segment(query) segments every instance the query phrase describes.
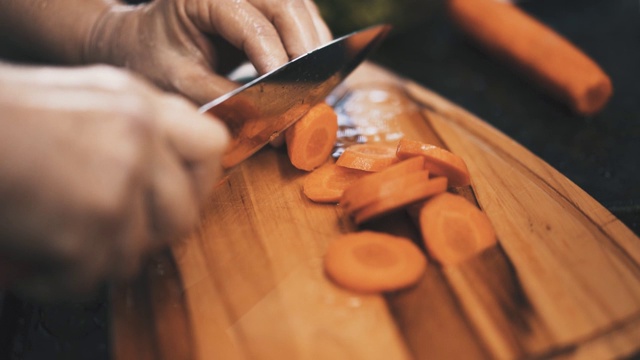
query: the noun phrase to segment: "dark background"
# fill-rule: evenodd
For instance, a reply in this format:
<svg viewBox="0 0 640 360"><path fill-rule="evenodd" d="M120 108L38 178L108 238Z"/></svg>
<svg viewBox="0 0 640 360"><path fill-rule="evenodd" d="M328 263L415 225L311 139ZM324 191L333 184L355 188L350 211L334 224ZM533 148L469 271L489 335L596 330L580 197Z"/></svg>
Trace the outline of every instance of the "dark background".
<svg viewBox="0 0 640 360"><path fill-rule="evenodd" d="M391 22L395 29L373 57L374 61L437 92L482 118L520 143L553 166L610 210L638 235L639 231L640 209L639 165L640 147L640 2L633 0L532 0L518 3L522 8L565 36L595 60L612 78L614 94L607 107L600 114L590 117L573 116L565 106L551 99L502 63L488 56L469 42L448 22L440 0L408 0L342 1L318 0L336 36L381 21ZM0 359L106 359L110 357L107 295L105 290L91 302L44 306L23 302L7 294L0 296Z"/></svg>

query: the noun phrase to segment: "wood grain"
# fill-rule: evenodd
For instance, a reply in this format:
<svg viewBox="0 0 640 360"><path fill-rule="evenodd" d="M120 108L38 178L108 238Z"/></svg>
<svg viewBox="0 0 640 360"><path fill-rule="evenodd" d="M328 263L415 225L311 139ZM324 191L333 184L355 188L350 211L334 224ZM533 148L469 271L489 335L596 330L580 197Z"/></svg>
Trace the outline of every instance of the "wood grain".
<svg viewBox="0 0 640 360"><path fill-rule="evenodd" d="M405 136L446 147L466 160L472 176L472 187L456 190L476 202L487 213L496 229L500 245L459 266L444 268L431 263L417 287L380 296L356 294L336 287L322 273L322 257L327 244L339 234L358 230L337 206L312 204L300 192L304 173L290 166L285 150L266 148L235 168L226 181L217 188L204 209L198 230L172 248L173 258L155 262L153 269L131 287L113 292L113 329L117 359L166 358L203 359L410 359L453 358L475 359L556 358L616 358L640 351L640 240L600 204L539 158L480 119L424 88L375 66L364 66L348 82L362 87L373 80L401 88L414 103L396 119ZM365 228L406 236L420 244L419 234L407 213L394 213ZM163 276L154 275L160 263Z"/></svg>

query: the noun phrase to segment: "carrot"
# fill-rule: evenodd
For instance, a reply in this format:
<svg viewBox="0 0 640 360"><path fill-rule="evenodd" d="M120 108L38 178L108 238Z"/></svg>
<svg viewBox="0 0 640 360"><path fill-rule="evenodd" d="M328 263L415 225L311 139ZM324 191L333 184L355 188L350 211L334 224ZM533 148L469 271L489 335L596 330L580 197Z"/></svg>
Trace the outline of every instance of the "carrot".
<svg viewBox="0 0 640 360"><path fill-rule="evenodd" d="M437 261L443 265L456 265L476 255L485 249L495 245L497 241L495 232L487 215L462 196L449 193L442 193L427 201L421 209L419 215L419 223L425 245L430 255Z"/></svg>
<svg viewBox="0 0 640 360"><path fill-rule="evenodd" d="M395 154L395 150L392 146L370 143L352 145L345 150L336 161L337 165L350 168L373 172L381 171L383 169L399 161Z"/></svg>
<svg viewBox="0 0 640 360"><path fill-rule="evenodd" d="M425 256L415 244L407 239L387 234L368 231L344 234L330 243L324 257L324 266L326 274L337 284L348 289L365 293L372 293L395 290L411 286L419 280L425 271L427 262Z"/></svg>
<svg viewBox="0 0 640 360"><path fill-rule="evenodd" d="M304 116L288 129L285 132L285 139L287 146L288 153L291 163L298 169L309 171L314 169L323 164L331 153L337 136L337 116L333 109L325 103L321 103L311 108Z"/></svg>
<svg viewBox="0 0 640 360"><path fill-rule="evenodd" d="M513 5L493 0L448 0L449 14L462 31L490 52L506 60L523 71L534 81L549 91L553 96L566 103L577 113L587 115L594 114L603 108L612 94L612 86L610 78L596 63L566 39Z"/></svg>
<svg viewBox="0 0 640 360"><path fill-rule="evenodd" d="M446 191L447 187L447 178L443 177L437 177L423 182L419 182L409 186L396 189L393 196L384 197L364 207L353 214L355 223L359 224L381 216L397 210L424 199Z"/></svg>
<svg viewBox="0 0 640 360"><path fill-rule="evenodd" d="M425 159L425 168L429 170L433 175L447 177L449 181L449 185L453 187L458 187L470 185L470 175L464 160L460 157L446 150L436 146L404 138L400 140L397 149L397 158L404 159L416 156L423 156Z"/></svg>
<svg viewBox="0 0 640 360"><path fill-rule="evenodd" d="M338 202L342 195L345 188L368 173L363 171L338 166L334 164L326 164L308 174L304 179L303 188L304 194L312 201L324 203Z"/></svg>
<svg viewBox="0 0 640 360"><path fill-rule="evenodd" d="M348 214L352 214L368 205L386 198L395 197L399 189L411 188L421 183L425 183L429 181L429 172L426 170L420 170L401 177L391 178L378 183L371 187L363 188L358 188L361 192L349 199L349 195L342 197L340 204Z"/></svg>
<svg viewBox="0 0 640 360"><path fill-rule="evenodd" d="M341 206L348 208L351 206L349 204L352 199L359 199L367 196L371 189L377 189L380 185L380 183L407 175L411 173L419 171L424 168L424 157L414 157L394 164L379 172L373 173L358 180L345 189L342 197L340 201Z"/></svg>

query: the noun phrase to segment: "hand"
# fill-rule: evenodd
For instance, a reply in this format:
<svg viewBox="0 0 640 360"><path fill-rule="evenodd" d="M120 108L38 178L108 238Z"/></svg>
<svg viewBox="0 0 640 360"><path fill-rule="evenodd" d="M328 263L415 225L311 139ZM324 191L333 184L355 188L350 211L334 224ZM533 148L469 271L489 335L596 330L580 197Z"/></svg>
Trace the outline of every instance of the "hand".
<svg viewBox="0 0 640 360"><path fill-rule="evenodd" d="M126 6L114 7L102 15L95 25L85 51L85 60L89 62L103 62L129 68L144 75L163 88L183 94L199 105L204 104L238 86L215 73L227 53L218 40L223 39L246 54L261 75L331 40L331 35L316 6L311 0L156 0L136 7Z"/></svg>
<svg viewBox="0 0 640 360"><path fill-rule="evenodd" d="M220 172L219 159L229 139L224 126L214 118L199 114L190 103L175 96L162 93L124 71L102 66L74 70L68 69L12 67L0 65L0 159L0 254L3 258L26 266L28 273L13 282L13 290L33 298L49 300L84 293L94 288L100 281L127 277L133 274L144 254L184 235L197 221L200 203L210 192Z"/></svg>

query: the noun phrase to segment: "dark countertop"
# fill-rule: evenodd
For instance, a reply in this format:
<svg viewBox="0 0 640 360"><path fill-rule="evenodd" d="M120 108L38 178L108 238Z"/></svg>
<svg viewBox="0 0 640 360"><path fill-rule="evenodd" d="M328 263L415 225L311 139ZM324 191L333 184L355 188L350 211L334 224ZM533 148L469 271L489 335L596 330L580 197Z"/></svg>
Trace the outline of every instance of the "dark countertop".
<svg viewBox="0 0 640 360"><path fill-rule="evenodd" d="M574 116L562 105L552 100L514 72L477 49L452 27L444 15L441 4L434 5L432 13L424 16L423 20L406 25L397 25L391 36L374 55L373 59L400 74L432 89L474 113L525 146L573 181L606 207L638 234L640 229L640 170L638 158L640 154L640 15L640 3L634 0L533 0L520 3L523 8L563 34L593 58L612 78L615 94L603 112L593 117ZM109 350L107 297L104 292L93 301L77 304L42 306L22 302L8 295L0 298L0 359L109 359Z"/></svg>

